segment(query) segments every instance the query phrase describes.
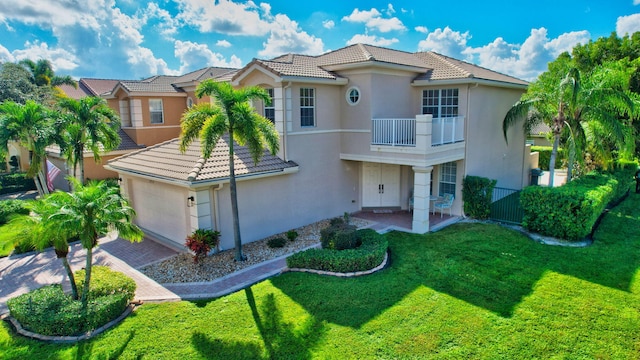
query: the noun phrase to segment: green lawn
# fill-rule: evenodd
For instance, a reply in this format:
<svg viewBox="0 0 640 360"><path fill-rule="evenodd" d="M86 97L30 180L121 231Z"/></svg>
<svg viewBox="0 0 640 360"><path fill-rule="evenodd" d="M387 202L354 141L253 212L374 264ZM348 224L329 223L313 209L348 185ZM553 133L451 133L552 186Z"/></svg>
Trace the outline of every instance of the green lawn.
<svg viewBox="0 0 640 360"><path fill-rule="evenodd" d="M75 345L45 344L15 336L4 323L0 329L0 359L206 359L296 358L301 359L384 358L577 359L640 359L640 195L632 195L607 215L596 235L595 245L585 248L565 248L537 244L516 232L492 225L476 224L457 224L437 233L422 236L397 233L390 233L391 266L381 272L360 278L343 279L302 273L288 273L257 284L248 289L211 301L146 304L117 327L93 340Z"/></svg>

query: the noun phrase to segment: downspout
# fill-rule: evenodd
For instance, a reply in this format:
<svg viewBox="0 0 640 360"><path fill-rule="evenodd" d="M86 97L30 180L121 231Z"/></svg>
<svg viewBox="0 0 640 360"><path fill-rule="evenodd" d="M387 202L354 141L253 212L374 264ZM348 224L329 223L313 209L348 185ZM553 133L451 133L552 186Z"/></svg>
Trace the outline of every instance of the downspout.
<svg viewBox="0 0 640 360"><path fill-rule="evenodd" d="M287 144L288 140L287 133L287 107L286 109L287 95L286 90L291 87L291 81L289 81L286 86L283 87L283 123L283 142L282 140L283 148L283 153L284 161L287 162L289 161L288 156L288 149Z"/></svg>

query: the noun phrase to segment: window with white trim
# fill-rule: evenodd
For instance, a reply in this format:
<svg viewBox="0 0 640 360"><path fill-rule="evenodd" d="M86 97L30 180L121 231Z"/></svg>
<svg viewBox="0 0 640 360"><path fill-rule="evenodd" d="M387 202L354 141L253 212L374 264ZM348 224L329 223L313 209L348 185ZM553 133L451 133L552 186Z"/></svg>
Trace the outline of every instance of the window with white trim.
<svg viewBox="0 0 640 360"><path fill-rule="evenodd" d="M454 117L458 116L458 88L454 89L435 89L423 90L422 103L422 114L432 114L434 118L447 117Z"/></svg>
<svg viewBox="0 0 640 360"><path fill-rule="evenodd" d="M311 88L300 88L300 123L302 127L311 127L315 126L315 89Z"/></svg>
<svg viewBox="0 0 640 360"><path fill-rule="evenodd" d="M164 122L163 113L163 104L162 99L149 99L150 122L152 124L161 124Z"/></svg>
<svg viewBox="0 0 640 360"><path fill-rule="evenodd" d="M444 196L445 192L451 194L455 196L456 184L457 166L456 162L448 162L440 165L440 173L439 192L439 196Z"/></svg>
<svg viewBox="0 0 640 360"><path fill-rule="evenodd" d="M351 105L356 105L360 100L360 90L356 87L352 87L347 90L346 97L347 102Z"/></svg>
<svg viewBox="0 0 640 360"><path fill-rule="evenodd" d="M265 101L263 109L264 111L264 117L268 119L273 123L275 123L275 117L274 96L274 89L272 88L267 88L264 90L266 90L268 94L271 101L270 100L270 105L267 105Z"/></svg>

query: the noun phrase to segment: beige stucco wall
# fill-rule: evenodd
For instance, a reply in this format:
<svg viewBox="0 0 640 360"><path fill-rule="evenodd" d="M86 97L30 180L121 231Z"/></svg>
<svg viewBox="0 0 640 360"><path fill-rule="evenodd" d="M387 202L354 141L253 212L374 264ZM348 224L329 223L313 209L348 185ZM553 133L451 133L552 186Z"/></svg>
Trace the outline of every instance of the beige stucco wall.
<svg viewBox="0 0 640 360"><path fill-rule="evenodd" d="M522 188L525 145L525 139L520 122L512 126L508 133L508 145L504 140L502 128L502 122L506 113L519 99L524 90L500 88L483 86L469 88L470 95L469 111L467 115L466 130L467 138L466 142L465 167L464 174L480 176L498 180L497 186L517 189Z"/></svg>

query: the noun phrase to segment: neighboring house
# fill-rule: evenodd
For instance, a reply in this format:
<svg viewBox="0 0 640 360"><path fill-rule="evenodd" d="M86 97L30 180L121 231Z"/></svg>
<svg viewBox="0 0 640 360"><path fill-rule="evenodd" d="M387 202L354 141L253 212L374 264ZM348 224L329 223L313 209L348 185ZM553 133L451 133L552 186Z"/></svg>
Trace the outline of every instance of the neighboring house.
<svg viewBox="0 0 640 360"><path fill-rule="evenodd" d="M237 87L256 85L266 88L273 100L271 106L255 103L256 110L273 121L281 137L279 160L268 157L256 166L243 155L237 155L236 165L247 170L238 178L238 196L243 242L249 242L323 219L370 208L407 209L413 193L413 233L429 232L430 196L454 195L452 214L462 215L461 181L467 174L497 179L499 187L519 189L528 184L530 171L529 154L524 135L516 125L510 129L508 145L502 135L502 120L509 109L526 90L527 82L432 52L410 53L367 45L357 44L318 56L289 54L270 60L254 60L234 74L230 81ZM233 248L233 236L226 162L225 144L207 161L203 160L195 143L185 155L178 151L176 139L164 143L131 153L108 163L108 168L119 173L125 193L130 197L138 215L138 224L158 239L181 247L187 234L198 228L213 228L221 232L221 249Z"/></svg>
<svg viewBox="0 0 640 360"><path fill-rule="evenodd" d="M526 143L535 146L553 146L549 139L549 135L551 131L551 129L547 124L541 123L535 126L531 129L530 133L527 137Z"/></svg>

